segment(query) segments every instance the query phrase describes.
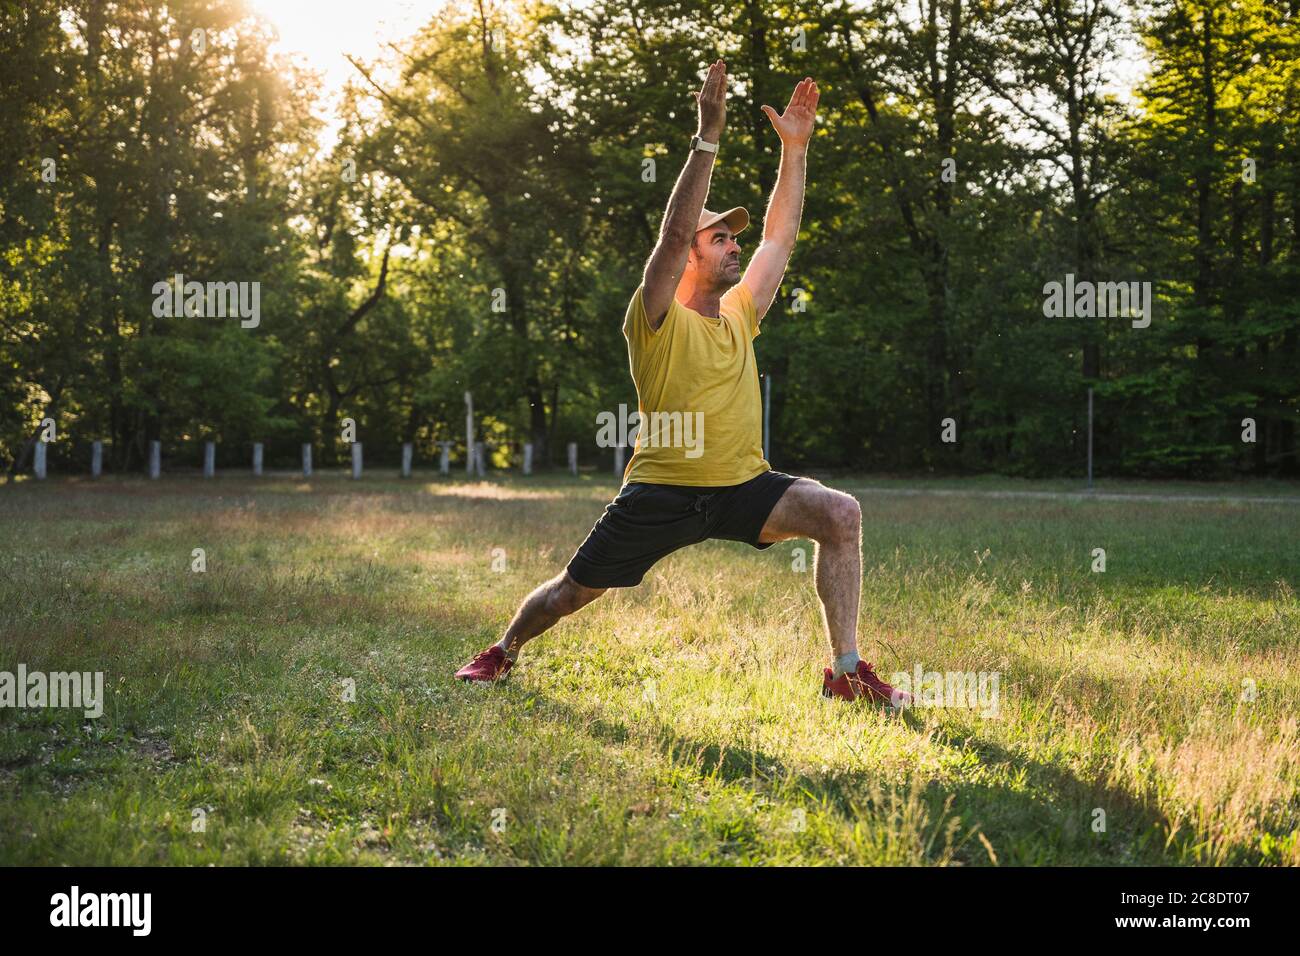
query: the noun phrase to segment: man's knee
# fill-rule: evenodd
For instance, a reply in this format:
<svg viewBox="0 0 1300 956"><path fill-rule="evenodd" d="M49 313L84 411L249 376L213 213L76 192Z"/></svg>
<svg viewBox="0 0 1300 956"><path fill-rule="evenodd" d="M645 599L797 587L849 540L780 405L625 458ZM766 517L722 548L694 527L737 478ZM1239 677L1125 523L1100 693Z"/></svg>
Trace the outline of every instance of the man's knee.
<svg viewBox="0 0 1300 956"><path fill-rule="evenodd" d="M861 526L861 507L856 498L845 493L829 489L820 509L821 514L822 536L818 539L826 543L850 542L855 543L860 540Z"/></svg>
<svg viewBox="0 0 1300 956"><path fill-rule="evenodd" d="M582 608L604 594L606 589L597 589L585 587L572 579L566 571L551 582L547 600L547 609L557 616L567 616Z"/></svg>

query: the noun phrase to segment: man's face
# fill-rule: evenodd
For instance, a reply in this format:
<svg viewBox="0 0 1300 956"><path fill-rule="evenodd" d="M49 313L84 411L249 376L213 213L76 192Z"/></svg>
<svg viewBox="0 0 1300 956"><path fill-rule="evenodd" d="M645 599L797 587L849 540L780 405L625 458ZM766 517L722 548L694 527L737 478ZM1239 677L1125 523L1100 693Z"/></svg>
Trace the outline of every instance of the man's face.
<svg viewBox="0 0 1300 956"><path fill-rule="evenodd" d="M727 289L737 284L742 276L739 258L741 248L730 229L723 222L696 232L690 256L696 270L698 284L707 284L717 289Z"/></svg>

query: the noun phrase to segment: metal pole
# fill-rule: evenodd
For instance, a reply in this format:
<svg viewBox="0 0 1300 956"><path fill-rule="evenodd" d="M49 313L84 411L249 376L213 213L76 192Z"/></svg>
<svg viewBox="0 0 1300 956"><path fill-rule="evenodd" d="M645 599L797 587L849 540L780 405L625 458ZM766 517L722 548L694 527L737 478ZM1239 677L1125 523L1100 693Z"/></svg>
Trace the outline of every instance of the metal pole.
<svg viewBox="0 0 1300 956"><path fill-rule="evenodd" d="M466 474L472 476L475 469L475 453L473 405L471 392L465 391L464 397L467 408L467 436L466 443L467 447Z"/></svg>
<svg viewBox="0 0 1300 956"><path fill-rule="evenodd" d="M1089 386L1088 393L1088 424L1087 457L1088 487L1091 491L1093 487L1093 389Z"/></svg>

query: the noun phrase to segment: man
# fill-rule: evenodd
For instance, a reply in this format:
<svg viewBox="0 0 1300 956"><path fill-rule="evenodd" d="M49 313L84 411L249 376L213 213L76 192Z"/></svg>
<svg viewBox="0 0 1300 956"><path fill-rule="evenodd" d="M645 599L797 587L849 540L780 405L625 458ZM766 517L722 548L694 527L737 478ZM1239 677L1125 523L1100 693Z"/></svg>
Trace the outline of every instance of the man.
<svg viewBox="0 0 1300 956"><path fill-rule="evenodd" d="M737 238L750 221L743 207L716 214L705 209L713 162L725 123L726 67L720 59L712 65L697 98L700 123L688 158L670 198L657 243L627 311L623 327L639 404L639 435L620 490L562 573L537 589L522 603L500 642L479 654L455 675L467 681L495 681L509 673L523 644L614 587L635 587L654 563L675 550L711 538L743 541L760 550L792 537L815 541L815 582L832 651L832 666L824 670L822 693L827 697L906 706L911 698L880 680L869 663L859 660L856 633L861 584L861 509L856 499L811 480L775 472L762 455L759 381L752 342L778 290L797 236L803 200L807 147L813 131L819 92L811 77L798 83L783 114L762 106L782 143L781 164L765 220L762 240L742 277Z"/></svg>

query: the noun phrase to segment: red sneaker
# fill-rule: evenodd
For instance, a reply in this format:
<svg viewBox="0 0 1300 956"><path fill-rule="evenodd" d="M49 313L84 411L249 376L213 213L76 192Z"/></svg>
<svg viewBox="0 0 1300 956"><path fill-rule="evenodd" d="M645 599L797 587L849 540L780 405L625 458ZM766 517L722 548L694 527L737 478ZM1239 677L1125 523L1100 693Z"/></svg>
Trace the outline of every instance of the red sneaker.
<svg viewBox="0 0 1300 956"><path fill-rule="evenodd" d="M509 672L513 663L499 646L493 645L475 656L472 661L456 672L455 677L461 680L473 682L493 682L501 679Z"/></svg>
<svg viewBox="0 0 1300 956"><path fill-rule="evenodd" d="M886 705L897 708L903 708L912 704L912 695L905 691L897 690L879 678L876 674L871 663L859 661L856 673L847 673L833 679L833 672L829 667L824 670L822 696L828 698L837 698L848 701L865 699L873 703Z"/></svg>

